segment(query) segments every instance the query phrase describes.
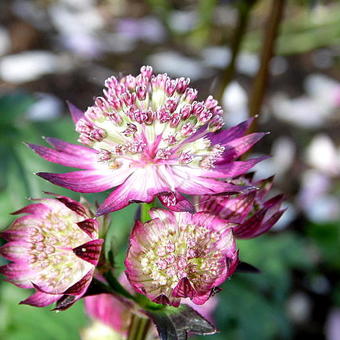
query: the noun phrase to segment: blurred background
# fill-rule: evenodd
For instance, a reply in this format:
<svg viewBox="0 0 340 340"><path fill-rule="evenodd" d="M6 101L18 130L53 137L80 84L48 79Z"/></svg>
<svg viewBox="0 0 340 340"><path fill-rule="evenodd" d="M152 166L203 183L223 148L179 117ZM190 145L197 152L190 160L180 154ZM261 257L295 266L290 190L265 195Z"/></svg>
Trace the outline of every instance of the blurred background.
<svg viewBox="0 0 340 340"><path fill-rule="evenodd" d="M315 339L340 340L340 334L340 181L340 1L294 0L145 0L1 0L0 8L0 228L5 228L13 219L9 213L27 204L26 197L41 197L44 190L79 198L78 194L56 187L33 175L36 171L64 171L63 167L44 161L27 149L22 142L42 143L41 136L54 136L74 143L77 138L73 125L66 111L65 101L69 100L84 110L102 90L104 80L111 75L136 74L142 65L151 64L156 72L166 72L172 77L183 76L191 78L193 87L199 89L200 100L213 93L222 102L228 126L244 120L251 114L262 113L257 120L257 130L272 132L254 149L257 154L270 153L272 158L261 163L256 169L258 178L276 174L275 190L285 192L287 211L270 233L257 239L239 242L241 259L261 269L261 274L238 273L223 285L223 291L217 295L219 302L213 315L220 333L210 337L215 340ZM18 306L18 302L28 296L29 292L0 281L0 339L9 340L78 340L89 323L81 302L66 312L57 313L27 306ZM122 211L112 214L112 228L117 250L117 270L121 271L128 233L131 227L136 206L132 205ZM94 199L102 200L105 195L98 194Z"/></svg>

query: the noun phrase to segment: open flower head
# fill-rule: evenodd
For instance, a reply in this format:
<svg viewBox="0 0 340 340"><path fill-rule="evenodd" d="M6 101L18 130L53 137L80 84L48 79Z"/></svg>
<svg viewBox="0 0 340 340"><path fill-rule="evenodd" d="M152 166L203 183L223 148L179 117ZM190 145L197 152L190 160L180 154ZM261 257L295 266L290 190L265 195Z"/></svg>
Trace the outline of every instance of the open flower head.
<svg viewBox="0 0 340 340"><path fill-rule="evenodd" d="M271 229L280 218L285 211L281 207L284 195L280 194L268 199L266 197L272 187L273 177L257 181L252 180L253 173L248 175L239 177L236 181L237 183L256 187L257 189L242 194L224 195L204 195L198 198L199 202L198 206L198 210L217 215L221 218L237 224L233 230L235 237L244 239L257 237Z"/></svg>
<svg viewBox="0 0 340 340"><path fill-rule="evenodd" d="M97 215L120 209L134 201L151 202L156 195L160 196L162 202L169 207L175 207L182 194L197 195L240 191L240 187L219 179L229 179L244 173L257 163L260 159L253 159L246 161L235 161L238 157L248 150L262 137L263 133L245 134L252 120L240 124L230 129L217 132L223 125L223 113L221 108L212 96L203 101L197 101L197 90L189 87L189 79L180 78L172 79L165 74L154 75L151 66L143 66L138 76L129 75L119 80L113 76L105 81L104 95L95 99L94 105L88 108L85 113L70 104L69 107L79 135L79 142L87 146L79 146L61 141L54 138L47 138L47 142L52 145L54 149L36 145L29 145L37 154L50 161L68 166L80 168L85 170L61 174L38 173L38 175L58 185L80 192L99 192L116 187L99 208Z"/></svg>
<svg viewBox="0 0 340 340"><path fill-rule="evenodd" d="M22 303L40 307L46 306L57 301L56 309L66 309L85 293L92 279L95 267L98 261L103 240L97 238L98 234L98 222L92 218L90 213L83 205L64 196L59 196L55 198L45 198L25 207L13 214L27 214L16 219L0 236L9 241L0 248L0 254L12 262L0 268L0 272L5 275L10 282L22 288L35 288L36 292Z"/></svg>
<svg viewBox="0 0 340 340"><path fill-rule="evenodd" d="M182 298L189 298L196 304L204 304L212 294L215 288L227 279L235 271L238 261L238 253L232 231L233 225L212 215L201 213L191 214L187 212L177 212L157 209L150 212L153 219L146 224L137 221L130 237L130 245L125 263L127 276L131 284L136 291L145 295L155 302L178 306Z"/></svg>

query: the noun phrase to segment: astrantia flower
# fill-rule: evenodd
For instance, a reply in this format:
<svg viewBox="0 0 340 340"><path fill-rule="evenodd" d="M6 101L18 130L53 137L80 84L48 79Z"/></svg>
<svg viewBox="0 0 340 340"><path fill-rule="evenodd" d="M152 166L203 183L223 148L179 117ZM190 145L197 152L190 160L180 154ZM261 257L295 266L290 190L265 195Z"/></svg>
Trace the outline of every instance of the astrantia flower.
<svg viewBox="0 0 340 340"><path fill-rule="evenodd" d="M206 302L216 287L226 280L235 271L238 261L238 253L232 231L233 225L215 216L203 213L192 214L185 212L175 212L158 209L149 211L153 219L146 223L136 222L130 238L130 245L125 263L127 276L131 284L136 291L145 295L157 303L168 304L178 306L182 298L189 298L196 304L202 304Z"/></svg>
<svg viewBox="0 0 340 340"><path fill-rule="evenodd" d="M88 296L84 298L86 312L93 318L99 321L103 324L111 328L121 335L126 336L131 319L132 314L129 306L125 304L113 295L104 293L96 295Z"/></svg>
<svg viewBox="0 0 340 340"><path fill-rule="evenodd" d="M77 130L80 134L79 139L87 147L70 144L53 138L46 139L55 149L34 145L29 145L35 152L47 160L67 166L81 168L86 170L61 174L37 173L42 177L57 185L79 192L98 192L117 187L98 209L98 215L120 209L134 201L151 202L156 195L160 195L161 201L168 206L180 210L177 202L182 200L181 194L198 195L240 191L240 187L219 179L229 179L244 173L261 159L253 159L246 161L234 161L241 155L248 150L262 137L263 133L245 134L252 120L250 120L228 130L214 133L223 126L223 111L216 101L210 96L204 101L196 101L197 91L189 86L189 79L171 79L165 74L152 75L152 67L144 66L137 77L129 75L119 80L113 76L105 81L104 97L96 98L94 106L89 107L84 114L71 104L70 108Z"/></svg>
<svg viewBox="0 0 340 340"><path fill-rule="evenodd" d="M68 307L81 297L86 291L92 279L94 271L98 261L103 240L98 239L98 223L83 205L66 197L58 196L54 199L47 198L38 200L39 203L28 205L14 214L28 214L18 218L0 235L9 242L0 248L0 254L12 262L0 268L0 272L5 275L10 282L22 288L35 288L37 292L21 303L42 307L57 302L56 309L64 309Z"/></svg>
<svg viewBox="0 0 340 340"><path fill-rule="evenodd" d="M118 297L111 294L104 293L102 294L94 295L85 297L84 301L85 305L85 309L88 315L105 325L110 327L122 336L126 336L129 328L132 316L132 304L124 300L118 298ZM127 279L125 274L122 274L119 280L120 282L129 292L133 293L133 290Z"/></svg>
<svg viewBox="0 0 340 340"><path fill-rule="evenodd" d="M198 210L217 215L221 218L237 224L233 230L235 237L244 239L257 237L272 228L282 215L285 210L280 208L283 200L283 195L280 194L267 200L265 198L272 186L273 177L257 181L251 181L251 174L246 177L240 177L236 182L248 185L253 185L259 189L243 194L227 195L223 196L205 195L199 197L199 203Z"/></svg>

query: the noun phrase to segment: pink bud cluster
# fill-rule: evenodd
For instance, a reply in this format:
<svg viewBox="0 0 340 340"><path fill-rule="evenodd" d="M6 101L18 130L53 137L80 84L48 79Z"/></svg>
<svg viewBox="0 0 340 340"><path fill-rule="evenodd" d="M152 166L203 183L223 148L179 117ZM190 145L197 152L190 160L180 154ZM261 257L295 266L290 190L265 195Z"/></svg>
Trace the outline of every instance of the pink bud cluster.
<svg viewBox="0 0 340 340"><path fill-rule="evenodd" d="M206 125L209 131L215 131L221 128L223 124L223 111L216 101L211 95L204 101L196 101L197 90L189 87L189 79L182 78L172 79L165 74L154 75L151 66L142 66L140 74L136 77L129 75L119 80L115 77L108 78L105 82L104 96L95 98L95 105L87 109L84 116L76 123L76 130L80 133L79 141L100 151L99 161L113 161L123 155L125 159L129 159L144 165L147 161L153 163L168 160L175 161L174 156L185 163L190 163L196 160L203 163L205 167L213 166L216 153L207 141L203 144L203 148L196 150L195 143L186 147L183 143L185 139L195 134L202 127ZM104 151L105 157L100 157Z"/></svg>

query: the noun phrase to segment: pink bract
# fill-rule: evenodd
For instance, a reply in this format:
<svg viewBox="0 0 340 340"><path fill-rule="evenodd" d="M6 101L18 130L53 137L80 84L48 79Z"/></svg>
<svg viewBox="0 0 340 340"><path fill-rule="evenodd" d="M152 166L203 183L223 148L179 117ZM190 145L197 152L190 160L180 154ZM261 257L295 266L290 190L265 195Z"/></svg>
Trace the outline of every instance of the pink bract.
<svg viewBox="0 0 340 340"><path fill-rule="evenodd" d="M137 292L145 295L153 301L158 303L179 306L181 299L189 298L196 304L200 305L206 302L212 294L214 289L226 280L235 270L238 263L238 253L232 231L234 225L212 215L204 213L191 214L187 212L175 212L159 209L149 211L153 219L146 223L136 222L130 237L130 243L128 253L125 261L126 269L126 274L132 286Z"/></svg>
<svg viewBox="0 0 340 340"><path fill-rule="evenodd" d="M84 301L85 305L85 309L88 315L106 325L110 327L117 332L123 336L127 336L128 327L129 327L132 315L132 306L126 301L116 296L109 294L103 293L105 294L101 294L90 296L85 297ZM119 279L120 283L129 291L133 292L133 290L126 278L125 274L122 274Z"/></svg>
<svg viewBox="0 0 340 340"><path fill-rule="evenodd" d="M273 176L263 180L255 181L251 180L250 175L236 179L238 183L256 187L257 189L243 194L225 195L204 195L198 198L199 202L198 210L213 214L223 219L238 224L234 227L233 231L236 238L245 239L257 237L270 230L283 214L285 210L281 208L284 197L280 194L268 199L266 197L272 186Z"/></svg>
<svg viewBox="0 0 340 340"><path fill-rule="evenodd" d="M172 79L165 74L154 75L151 66L143 66L138 76L129 75L119 80L114 77L108 78L105 82L104 96L95 98L95 104L83 112L70 103L69 107L79 135L78 141L87 146L70 144L54 138L46 139L53 149L38 145L28 144L34 151L46 160L67 166L79 168L84 170L60 174L40 172L38 175L57 185L79 192L92 193L115 188L97 210L97 216L123 208L132 202L150 202L158 195L163 204L174 210L191 209L190 204L184 201L182 194L199 195L241 191L245 188L219 179L229 179L245 173L262 158L239 161L237 159L263 137L264 133L254 133L246 135L251 119L228 130L219 131L223 125L223 112L217 101L210 96L204 101L197 101L197 90L189 87L189 79L180 78Z"/></svg>
<svg viewBox="0 0 340 340"><path fill-rule="evenodd" d="M67 308L84 295L92 279L99 257L103 240L98 239L98 222L85 207L76 201L64 196L56 196L56 198L47 198L36 200L38 203L31 204L13 214L28 214L17 219L0 235L9 242L0 248L0 254L12 262L0 268L0 272L6 276L8 281L22 288L35 288L36 292L21 303L39 307L43 307L56 302L56 309L62 310Z"/></svg>

